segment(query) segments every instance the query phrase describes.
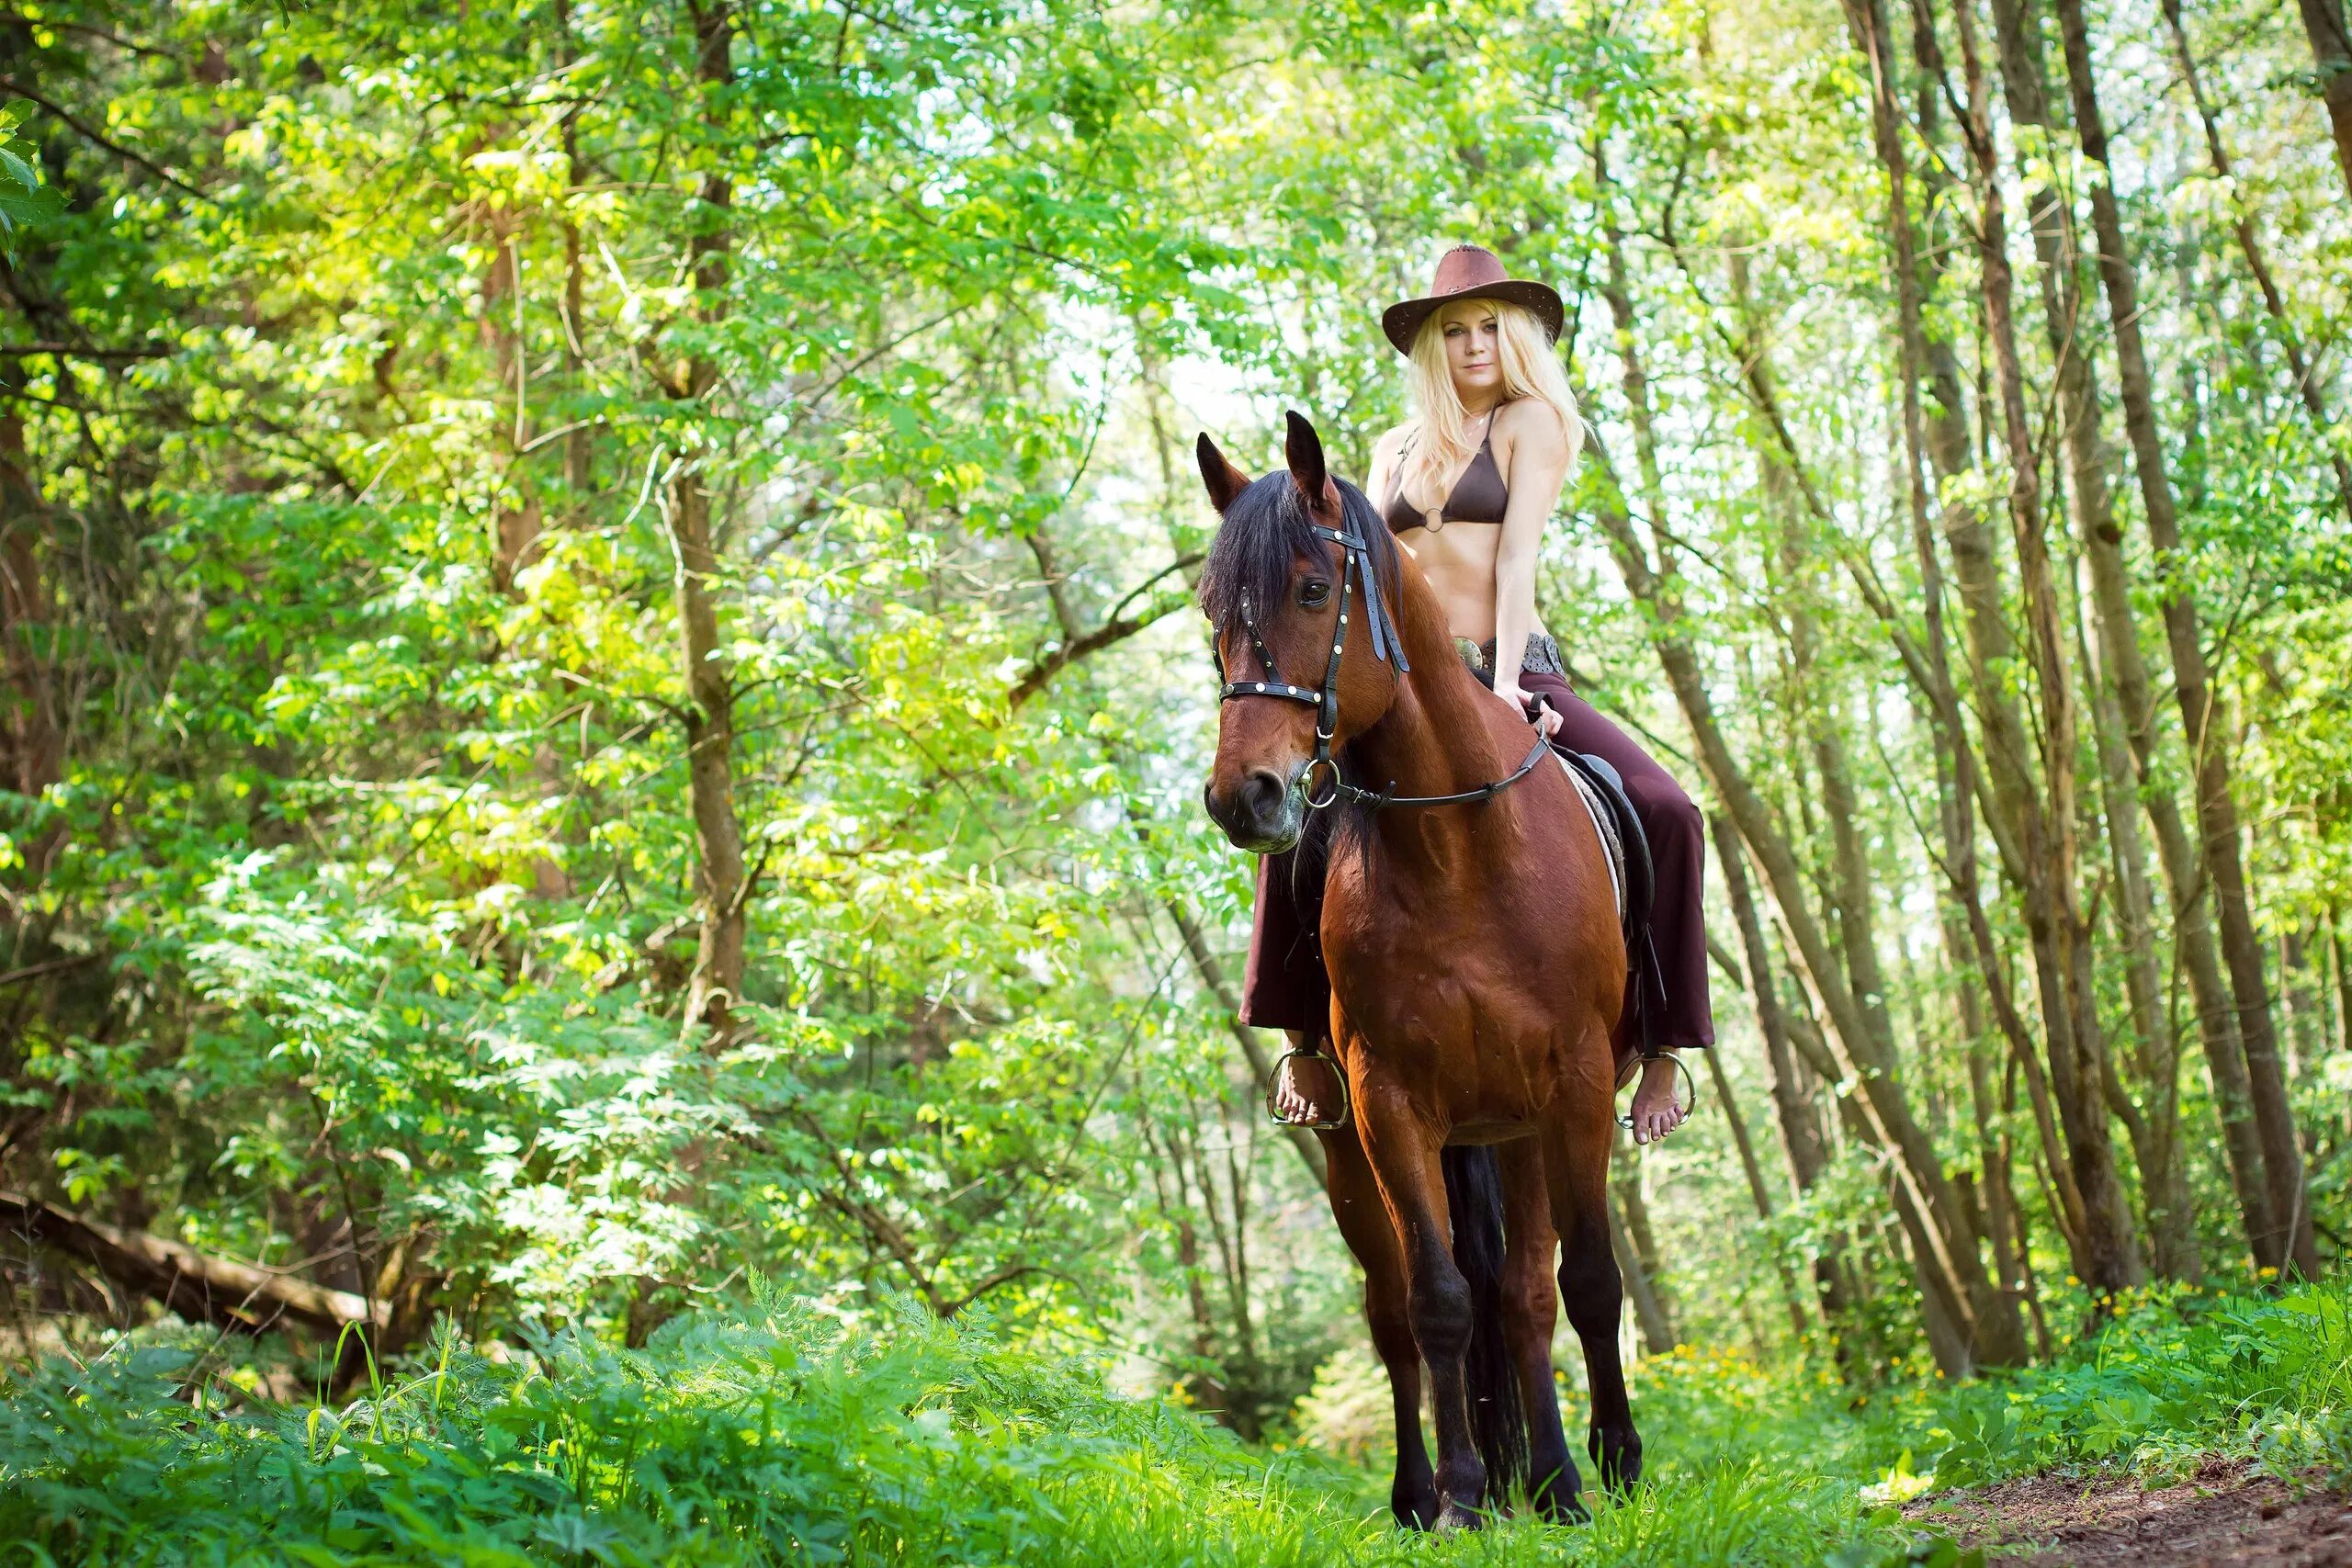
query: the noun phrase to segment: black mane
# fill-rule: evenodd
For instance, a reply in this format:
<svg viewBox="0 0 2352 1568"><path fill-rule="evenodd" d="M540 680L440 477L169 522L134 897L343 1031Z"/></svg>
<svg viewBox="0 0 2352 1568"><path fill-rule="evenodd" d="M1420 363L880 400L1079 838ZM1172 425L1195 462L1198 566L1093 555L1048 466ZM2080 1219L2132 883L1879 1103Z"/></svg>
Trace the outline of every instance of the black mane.
<svg viewBox="0 0 2352 1568"><path fill-rule="evenodd" d="M1262 631L1269 615L1267 608L1285 603L1294 563L1300 558L1327 558L1329 545L1312 532L1312 519L1288 471L1277 469L1250 483L1227 509L1199 580L1198 599L1220 641L1240 623L1243 603L1255 606ZM1363 539L1392 620L1400 604L1401 582L1394 537L1364 493L1346 479L1333 479L1341 502L1343 528Z"/></svg>

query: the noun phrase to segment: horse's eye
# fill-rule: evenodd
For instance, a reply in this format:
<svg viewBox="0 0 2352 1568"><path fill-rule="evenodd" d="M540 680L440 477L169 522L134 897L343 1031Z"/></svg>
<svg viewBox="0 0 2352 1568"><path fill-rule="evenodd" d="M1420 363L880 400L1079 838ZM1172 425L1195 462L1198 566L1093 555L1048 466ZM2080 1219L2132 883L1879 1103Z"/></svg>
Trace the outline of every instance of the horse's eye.
<svg viewBox="0 0 2352 1568"><path fill-rule="evenodd" d="M1329 598L1330 587L1329 582L1317 579L1310 579L1302 583L1298 592L1298 602L1305 608L1313 609L1321 607Z"/></svg>

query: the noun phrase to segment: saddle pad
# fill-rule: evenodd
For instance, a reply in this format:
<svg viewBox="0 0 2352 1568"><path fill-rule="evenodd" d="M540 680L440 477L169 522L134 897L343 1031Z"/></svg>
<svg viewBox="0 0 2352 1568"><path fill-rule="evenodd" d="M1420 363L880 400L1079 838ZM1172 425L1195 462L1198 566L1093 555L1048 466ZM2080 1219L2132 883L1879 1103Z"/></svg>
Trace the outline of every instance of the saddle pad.
<svg viewBox="0 0 2352 1568"><path fill-rule="evenodd" d="M1622 924L1626 917L1625 849L1616 825L1615 813L1586 773L1555 752L1555 759L1572 781L1592 821L1604 852L1616 908Z"/></svg>

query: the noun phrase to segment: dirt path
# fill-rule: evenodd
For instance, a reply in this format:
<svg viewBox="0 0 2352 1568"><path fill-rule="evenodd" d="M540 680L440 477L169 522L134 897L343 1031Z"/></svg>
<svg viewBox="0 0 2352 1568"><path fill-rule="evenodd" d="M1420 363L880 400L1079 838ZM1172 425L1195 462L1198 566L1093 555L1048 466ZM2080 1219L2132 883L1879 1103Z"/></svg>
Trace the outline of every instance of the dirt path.
<svg viewBox="0 0 2352 1568"><path fill-rule="evenodd" d="M1942 1528L2007 1564L2030 1564L2034 1568L2352 1568L2352 1499L2312 1487L2296 1491L2242 1464L2213 1463L2185 1483L2144 1492L2130 1478L2074 1479L2045 1475L2007 1483L1977 1492L1923 1498L1905 1511L1919 1522Z"/></svg>

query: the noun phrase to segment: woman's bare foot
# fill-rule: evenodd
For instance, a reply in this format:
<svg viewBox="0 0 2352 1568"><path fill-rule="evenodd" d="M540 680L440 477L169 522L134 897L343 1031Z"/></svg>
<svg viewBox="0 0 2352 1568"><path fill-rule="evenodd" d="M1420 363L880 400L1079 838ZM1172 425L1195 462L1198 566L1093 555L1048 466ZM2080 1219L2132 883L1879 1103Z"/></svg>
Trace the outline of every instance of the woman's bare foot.
<svg viewBox="0 0 2352 1568"><path fill-rule="evenodd" d="M1293 1055L1286 1057L1277 1070L1272 1100L1276 1117L1286 1124L1303 1126L1327 1125L1340 1120L1346 1110L1346 1093L1336 1064L1326 1055Z"/></svg>
<svg viewBox="0 0 2352 1568"><path fill-rule="evenodd" d="M1634 1139L1638 1145L1659 1141L1681 1124L1689 1111L1677 1100L1678 1061L1670 1053L1643 1061L1641 1080L1635 1091L1630 1114Z"/></svg>

